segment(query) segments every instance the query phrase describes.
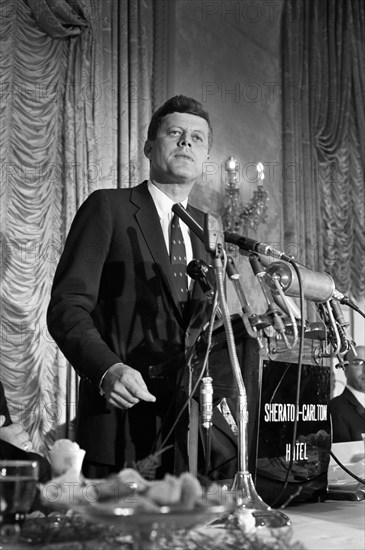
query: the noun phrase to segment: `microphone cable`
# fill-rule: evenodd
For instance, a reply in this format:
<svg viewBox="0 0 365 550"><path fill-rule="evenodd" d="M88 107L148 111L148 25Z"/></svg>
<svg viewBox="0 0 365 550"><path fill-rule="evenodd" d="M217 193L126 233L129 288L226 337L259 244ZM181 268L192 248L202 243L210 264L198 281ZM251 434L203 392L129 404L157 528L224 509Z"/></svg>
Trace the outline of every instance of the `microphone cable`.
<svg viewBox="0 0 365 550"><path fill-rule="evenodd" d="M365 479L363 479L359 477L348 469L338 458L333 452L331 449L330 454L331 456L340 467L349 475L353 478L360 483L365 485Z"/></svg>

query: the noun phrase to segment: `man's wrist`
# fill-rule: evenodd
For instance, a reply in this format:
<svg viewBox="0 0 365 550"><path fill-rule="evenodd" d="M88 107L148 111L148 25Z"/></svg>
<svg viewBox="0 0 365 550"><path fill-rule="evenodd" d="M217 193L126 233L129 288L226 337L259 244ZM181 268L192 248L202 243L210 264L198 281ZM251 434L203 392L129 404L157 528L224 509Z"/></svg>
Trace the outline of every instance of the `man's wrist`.
<svg viewBox="0 0 365 550"><path fill-rule="evenodd" d="M104 382L108 379L114 378L112 377L118 378L120 372L125 365L122 363L116 363L107 369L102 376L99 383L99 392L103 397L105 394L105 392L103 388Z"/></svg>

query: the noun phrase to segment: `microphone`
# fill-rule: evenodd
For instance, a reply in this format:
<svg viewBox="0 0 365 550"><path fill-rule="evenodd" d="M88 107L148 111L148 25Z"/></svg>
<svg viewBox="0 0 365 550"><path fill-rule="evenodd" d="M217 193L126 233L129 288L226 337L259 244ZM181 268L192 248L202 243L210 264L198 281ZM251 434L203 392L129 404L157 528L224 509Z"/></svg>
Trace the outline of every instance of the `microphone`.
<svg viewBox="0 0 365 550"><path fill-rule="evenodd" d="M180 203L178 203L173 205L172 210L179 218L181 218L191 231L193 231L198 238L204 243L204 233L203 229L187 211Z"/></svg>
<svg viewBox="0 0 365 550"><path fill-rule="evenodd" d="M338 331L341 345L340 352L341 353L348 351L350 343L347 339L346 334L346 329L349 325L345 319L338 300L333 297L330 301L330 305L332 310L333 316L338 326Z"/></svg>
<svg viewBox="0 0 365 550"><path fill-rule="evenodd" d="M298 266L302 279L304 294L306 299L316 302L324 302L332 299L336 300L340 303L348 306L356 311L360 310L348 297L337 290L333 279L328 273L313 271L303 266ZM266 263L264 258L262 258L268 277L267 281L274 292L274 298L276 302L275 288L273 278L277 277L286 296L299 297L299 284L297 275L292 264L285 263L281 261Z"/></svg>
<svg viewBox="0 0 365 550"><path fill-rule="evenodd" d="M240 276L237 269L233 259L231 256L227 256L227 260L226 271L228 276L232 283L235 288L237 295L238 296L243 313L251 317L253 316L253 313L249 303L245 295L241 284L239 280Z"/></svg>
<svg viewBox="0 0 365 550"><path fill-rule="evenodd" d="M240 234L224 231L224 238L226 243L237 245L241 249L249 251L254 252L267 256L269 256L290 262L291 258L284 253L274 248L267 244L239 235Z"/></svg>
<svg viewBox="0 0 365 550"><path fill-rule="evenodd" d="M207 429L211 428L212 423L213 411L213 392L212 379L210 376L202 378L200 389L200 402L201 418L202 426Z"/></svg>
<svg viewBox="0 0 365 550"><path fill-rule="evenodd" d="M198 281L203 291L207 296L211 296L214 292L206 276L210 268L203 260L193 259L195 260L190 261L188 265L186 270L188 275L194 280Z"/></svg>
<svg viewBox="0 0 365 550"><path fill-rule="evenodd" d="M214 216L210 214L206 214L204 221L204 242L206 250L212 254L216 252L219 245L223 246L224 241L224 237L222 224L221 219Z"/></svg>
<svg viewBox="0 0 365 550"><path fill-rule="evenodd" d="M334 316L335 319L341 327L346 327L350 324L345 321L344 315L339 304L341 302L335 298L331 298L330 303Z"/></svg>
<svg viewBox="0 0 365 550"><path fill-rule="evenodd" d="M328 273L316 272L301 266L297 266L301 276L304 298L316 302L325 302L334 297L335 287L333 278ZM265 269L268 276L267 281L270 285L273 285L273 277L277 278L285 294L289 296L296 297L300 295L298 277L293 265L281 261L277 261L272 263ZM275 292L275 287L272 288Z"/></svg>
<svg viewBox="0 0 365 550"><path fill-rule="evenodd" d="M287 338L285 330L285 326L280 314L277 306L272 294L270 286L266 279L266 273L258 257L254 255L250 255L249 259L252 269L258 280L268 305L268 311L269 315L272 319L271 325L281 336L285 344L287 349L290 349L290 345ZM283 265L289 265L288 263Z"/></svg>
<svg viewBox="0 0 365 550"><path fill-rule="evenodd" d="M178 203L173 205L172 210L178 217L182 219L189 228L204 244L207 252L214 253L218 244L223 244L223 231L221 227L221 221L210 214L205 214L204 223L204 230L195 220L180 203Z"/></svg>

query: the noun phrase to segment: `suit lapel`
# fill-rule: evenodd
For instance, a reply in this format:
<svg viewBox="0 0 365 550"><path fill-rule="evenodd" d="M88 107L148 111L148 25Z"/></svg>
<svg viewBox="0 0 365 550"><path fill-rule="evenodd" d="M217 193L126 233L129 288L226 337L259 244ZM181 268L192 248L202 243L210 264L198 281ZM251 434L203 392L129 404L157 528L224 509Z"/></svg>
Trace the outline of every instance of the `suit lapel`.
<svg viewBox="0 0 365 550"><path fill-rule="evenodd" d="M162 231L160 228L160 221L152 198L148 190L146 181L141 185L131 189L131 201L137 208L135 215L136 222L139 227L152 256L155 262L165 286L167 294L173 304L178 322L185 328L186 322L183 317L177 293L175 286L169 257L167 253L166 246ZM193 254L193 258L202 259L209 261L208 254L205 250L204 245L194 233L190 232ZM194 282L192 293L193 303L196 298L202 299L201 291L198 282ZM201 226L203 222L203 214L201 219L197 219L197 214L194 208L188 204L187 211Z"/></svg>
<svg viewBox="0 0 365 550"><path fill-rule="evenodd" d="M177 293L175 288L171 266L157 211L152 198L147 187L147 181L140 186L131 189L131 202L138 207L135 214L135 218L151 254L162 278L168 296L173 306L178 321L182 326L184 323Z"/></svg>

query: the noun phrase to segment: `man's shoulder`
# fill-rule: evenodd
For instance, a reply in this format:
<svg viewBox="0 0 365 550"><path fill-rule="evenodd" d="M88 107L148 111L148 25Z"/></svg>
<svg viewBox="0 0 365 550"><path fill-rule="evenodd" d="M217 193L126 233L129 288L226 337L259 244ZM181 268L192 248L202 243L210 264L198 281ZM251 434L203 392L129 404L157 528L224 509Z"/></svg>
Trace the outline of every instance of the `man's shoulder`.
<svg viewBox="0 0 365 550"><path fill-rule="evenodd" d="M145 181L135 186L119 188L103 188L97 189L90 193L89 198L91 197L99 199L106 197L114 199L118 197L121 197L126 195L130 195L130 193L138 191L143 189L146 185L146 181Z"/></svg>
<svg viewBox="0 0 365 550"><path fill-rule="evenodd" d="M100 188L92 191L81 205L82 209L92 207L101 208L103 204L108 209L116 207L122 203L127 204L130 200L134 193L136 195L143 193L143 189L147 189L146 181L142 183L132 187L116 188Z"/></svg>
<svg viewBox="0 0 365 550"><path fill-rule="evenodd" d="M194 219L200 223L200 225L203 225L206 214L207 213L197 207L192 205L193 204L188 203L187 207L187 211L188 211L190 215L192 215Z"/></svg>
<svg viewBox="0 0 365 550"><path fill-rule="evenodd" d="M336 404L341 401L343 400L344 396L344 392L342 392L342 393L330 399L329 404L331 405Z"/></svg>
<svg viewBox="0 0 365 550"><path fill-rule="evenodd" d="M188 202L187 209L200 214L205 214L205 212L196 206Z"/></svg>
<svg viewBox="0 0 365 550"><path fill-rule="evenodd" d="M345 387L345 388L341 394L335 397L330 400L329 404L331 409L338 407L338 406L342 406L346 403L351 402L356 400L355 396Z"/></svg>

